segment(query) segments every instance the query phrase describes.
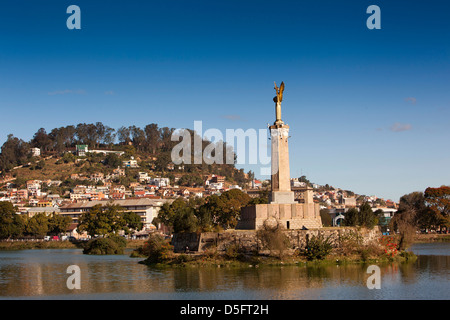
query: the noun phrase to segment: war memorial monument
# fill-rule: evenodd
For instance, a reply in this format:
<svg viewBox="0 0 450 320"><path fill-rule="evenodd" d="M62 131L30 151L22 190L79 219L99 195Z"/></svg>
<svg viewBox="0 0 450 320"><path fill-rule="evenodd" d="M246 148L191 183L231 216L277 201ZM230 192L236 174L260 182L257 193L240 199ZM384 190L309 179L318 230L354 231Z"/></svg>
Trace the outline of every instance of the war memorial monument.
<svg viewBox="0 0 450 320"><path fill-rule="evenodd" d="M278 88L275 82L276 95L273 100L275 103L275 122L269 127L271 140L271 187L268 204L259 204L242 208L241 213L241 217L236 229L259 229L268 221L272 222L276 221L287 229L303 229L318 228L322 227L319 204L313 202L313 191L311 187L306 187L299 202L294 200L294 193L291 189L289 157L288 141L289 135L289 126L282 121L281 116L281 104L283 99L284 85L284 81Z"/></svg>

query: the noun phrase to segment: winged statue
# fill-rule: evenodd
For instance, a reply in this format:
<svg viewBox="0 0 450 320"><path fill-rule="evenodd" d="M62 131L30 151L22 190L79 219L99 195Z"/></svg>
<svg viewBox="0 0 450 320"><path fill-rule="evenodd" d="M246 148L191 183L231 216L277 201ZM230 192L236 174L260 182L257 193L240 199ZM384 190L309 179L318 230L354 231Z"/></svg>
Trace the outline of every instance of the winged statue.
<svg viewBox="0 0 450 320"><path fill-rule="evenodd" d="M278 102L281 103L283 98L284 84L284 82L282 82L279 88L277 87L276 82L274 82L275 86L276 93L276 97L274 97L274 102Z"/></svg>

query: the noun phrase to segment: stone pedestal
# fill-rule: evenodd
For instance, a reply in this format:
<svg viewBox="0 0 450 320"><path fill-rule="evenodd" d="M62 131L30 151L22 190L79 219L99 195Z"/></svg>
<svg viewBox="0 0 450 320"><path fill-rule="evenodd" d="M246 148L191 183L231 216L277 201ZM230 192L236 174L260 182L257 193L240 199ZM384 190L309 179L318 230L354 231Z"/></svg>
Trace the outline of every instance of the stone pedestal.
<svg viewBox="0 0 450 320"><path fill-rule="evenodd" d="M242 208L240 219L235 229L259 229L263 227L266 220L275 219L286 229L300 229L305 228L309 229L316 228L321 228L322 224L320 214L320 208L318 203L313 203L309 205L295 202L288 204L278 204L274 203L264 204L259 204Z"/></svg>

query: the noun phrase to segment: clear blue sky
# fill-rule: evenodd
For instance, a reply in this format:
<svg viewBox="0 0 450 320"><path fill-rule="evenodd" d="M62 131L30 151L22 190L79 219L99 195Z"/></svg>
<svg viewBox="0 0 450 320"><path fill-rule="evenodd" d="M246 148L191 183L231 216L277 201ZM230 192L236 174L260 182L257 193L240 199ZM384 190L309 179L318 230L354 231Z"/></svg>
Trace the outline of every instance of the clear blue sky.
<svg viewBox="0 0 450 320"><path fill-rule="evenodd" d="M57 0L23 1L3 0L0 9L0 145L9 133L28 141L39 128L50 129L71 124L101 122L114 128L131 125L142 126L155 122L161 126L193 128L194 120L202 120L204 129L217 128L225 132L225 128L261 129L274 120L273 81L286 83L283 105L283 120L291 126L290 148L291 176L297 177L304 173L312 181L344 188L360 193L398 200L402 194L450 183L450 3L446 1L378 1L323 1L234 1L184 1L107 1ZM381 7L381 30L368 30L366 8L373 3ZM68 30L66 8L73 3L81 8L81 30Z"/></svg>

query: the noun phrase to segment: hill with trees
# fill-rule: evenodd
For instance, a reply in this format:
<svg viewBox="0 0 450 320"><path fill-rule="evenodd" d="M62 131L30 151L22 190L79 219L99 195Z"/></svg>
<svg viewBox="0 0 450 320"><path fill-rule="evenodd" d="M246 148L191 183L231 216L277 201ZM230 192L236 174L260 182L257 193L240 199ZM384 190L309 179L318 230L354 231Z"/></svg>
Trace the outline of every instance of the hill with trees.
<svg viewBox="0 0 450 320"><path fill-rule="evenodd" d="M65 181L67 185L71 185L70 174L100 172L107 174L121 165L123 161L128 160L132 157L138 161L139 169L127 168L126 176L117 183L127 183L135 181L137 172L147 170L159 175L169 176L172 180L179 177L181 185L190 187L202 185L204 176L210 174L222 176L231 184L243 185L249 181L253 174L236 169L234 163L228 165L225 160L227 154L223 153L223 164L217 163L209 164L202 158L202 164L185 164L177 166L172 163L171 154L172 148L180 142L171 136L176 136L176 129L167 127L160 128L158 124L152 123L142 128L133 125L128 127L124 126L115 129L98 122L94 124L83 123L52 129L48 132L45 128L39 128L30 141L25 141L10 134L1 148L0 159L0 177L13 176L20 186L27 180L47 178ZM84 157L74 156L77 145L87 145L89 150L96 149L107 151L119 151L124 152L122 156L112 153L106 155L98 153L89 153ZM236 161L236 155L225 142L214 142L223 150L228 150ZM31 148L39 148L41 152L40 157L35 157L30 153ZM202 151L212 142L208 140L200 138L202 142ZM184 129L191 137L193 142L196 133L189 129ZM193 145L191 149L191 161L194 155Z"/></svg>

